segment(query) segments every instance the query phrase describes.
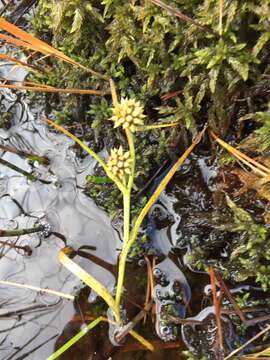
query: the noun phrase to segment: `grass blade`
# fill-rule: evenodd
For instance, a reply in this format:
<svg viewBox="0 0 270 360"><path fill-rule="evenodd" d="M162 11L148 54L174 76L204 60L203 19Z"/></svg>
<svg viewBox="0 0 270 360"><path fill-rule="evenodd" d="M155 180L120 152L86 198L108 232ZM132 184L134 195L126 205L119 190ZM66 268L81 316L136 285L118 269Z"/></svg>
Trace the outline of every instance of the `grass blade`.
<svg viewBox="0 0 270 360"><path fill-rule="evenodd" d="M1 84L0 82L0 88L4 88L20 90L27 90L39 92L61 93L75 94L88 95L102 96L110 94L110 92L108 91L86 89L66 88L67 89L61 88L57 88L44 86L41 84L38 86L17 85L9 84Z"/></svg>
<svg viewBox="0 0 270 360"><path fill-rule="evenodd" d="M249 167L255 172L256 172L262 176L265 177L270 174L270 169L251 158L233 147L218 137L213 131L209 129L209 134L223 147L229 152L242 162Z"/></svg>
<svg viewBox="0 0 270 360"><path fill-rule="evenodd" d="M155 349L153 345L143 337L136 332L137 331L131 330L129 333L146 348L150 351L153 352Z"/></svg>
<svg viewBox="0 0 270 360"><path fill-rule="evenodd" d="M0 59L2 59L10 62L14 62L14 63L23 67L29 68L36 71L38 70L38 71L42 70L40 69L39 68L35 66L19 60L8 55L4 54L0 54Z"/></svg>
<svg viewBox="0 0 270 360"><path fill-rule="evenodd" d="M66 247L59 251L58 258L60 263L64 266L71 272L75 275L87 285L93 289L107 304L111 308L113 312L117 322L120 322L119 309L116 308L114 299L106 288L98 281L92 276L83 269L68 257L68 254L70 254L74 251L70 248Z"/></svg>
<svg viewBox="0 0 270 360"><path fill-rule="evenodd" d="M79 139L74 135L60 125L55 123L49 119L45 119L48 123L69 137L73 140L78 144L98 162L103 168L106 173L110 179L114 181L114 182L118 187L122 193L126 193L126 189L124 186L119 180L108 168L104 160L101 158L90 148L82 141Z"/></svg>
<svg viewBox="0 0 270 360"><path fill-rule="evenodd" d="M47 358L47 360L54 360L58 358L66 351L77 342L91 330L97 326L100 322L108 322L108 321L105 317L101 316L100 316L89 324L77 334L68 341L60 348L57 351ZM154 346L135 331L131 329L130 334L138 341L147 349L151 351L154 351Z"/></svg>
<svg viewBox="0 0 270 360"><path fill-rule="evenodd" d="M179 125L179 122L174 122L170 123L163 123L159 124L145 125L141 126L136 129L136 131L143 131L155 129L171 127Z"/></svg>
<svg viewBox="0 0 270 360"><path fill-rule="evenodd" d="M1 37L5 41L24 48L28 48L33 50L38 51L46 55L54 56L63 61L70 64L83 69L85 71L89 72L93 75L103 78L108 79L105 76L77 62L58 50L46 43L42 41L30 34L9 22L3 18L0 18L0 28L13 35L16 38L6 35L0 34L0 39Z"/></svg>
<svg viewBox="0 0 270 360"><path fill-rule="evenodd" d="M136 237L139 230L141 224L143 220L153 205L157 200L160 195L172 178L176 172L193 150L195 146L199 143L205 131L205 129L200 133L198 134L192 143L189 147L180 157L172 167L170 170L161 182L142 210L141 211L135 223L130 241L133 242L133 238Z"/></svg>
<svg viewBox="0 0 270 360"><path fill-rule="evenodd" d="M100 322L106 320L104 317L100 316L89 324L84 328L77 334L68 341L60 348L57 351L47 358L47 360L54 360L58 358L60 356L72 346L77 342L91 330L97 326Z"/></svg>
<svg viewBox="0 0 270 360"><path fill-rule="evenodd" d="M40 288L35 286L24 284L13 282L8 281L0 280L0 284L11 286L28 289L39 292L47 293L48 294L61 297L70 300L74 301L75 297L72 295L57 291L49 289Z"/></svg>

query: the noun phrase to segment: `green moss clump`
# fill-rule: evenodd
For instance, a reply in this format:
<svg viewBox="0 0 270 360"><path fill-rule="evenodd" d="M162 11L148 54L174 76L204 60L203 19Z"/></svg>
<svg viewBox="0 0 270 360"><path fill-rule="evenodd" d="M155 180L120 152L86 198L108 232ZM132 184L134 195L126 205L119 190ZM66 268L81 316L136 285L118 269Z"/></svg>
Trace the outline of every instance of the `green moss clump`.
<svg viewBox="0 0 270 360"><path fill-rule="evenodd" d="M228 224L220 225L219 229L227 232L227 236L229 245L228 250L228 257L226 260L218 259L208 259L207 250L195 246L192 250L188 260L195 266L200 269L206 269L210 265L216 266L222 273L224 277L239 282L245 281L250 278L254 278L265 291L270 287L270 237L266 227L262 224L256 223L248 212L237 205L227 197L227 203L232 213L232 222L228 222Z"/></svg>
<svg viewBox="0 0 270 360"><path fill-rule="evenodd" d="M269 54L269 41L270 35L268 18L270 9L269 0L224 1L221 23L219 3L213 0L197 1L171 1L169 5L187 15L193 20L203 26L206 31L189 21L179 20L174 14L162 9L150 2L115 0L92 1L66 0L55 1L41 0L33 23L36 31L47 34L60 49L82 63L114 78L123 96L131 96L135 94L141 100L175 90L183 90L178 100L173 106L181 114L181 118L187 127L200 121L201 103L208 102L207 116L213 126L224 132L228 128L230 120L226 115L235 95L238 91L259 81L267 69L266 59ZM102 80L87 78L79 70L69 70L66 76L67 65L54 65L54 71L45 75L49 84L61 83L82 87L104 85Z"/></svg>

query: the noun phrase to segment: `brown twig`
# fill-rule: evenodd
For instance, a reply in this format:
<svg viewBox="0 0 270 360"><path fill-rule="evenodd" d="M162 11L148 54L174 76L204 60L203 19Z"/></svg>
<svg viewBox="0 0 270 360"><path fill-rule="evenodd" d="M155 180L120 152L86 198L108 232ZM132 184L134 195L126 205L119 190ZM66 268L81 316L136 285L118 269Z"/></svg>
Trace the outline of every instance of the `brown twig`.
<svg viewBox="0 0 270 360"><path fill-rule="evenodd" d="M263 330L258 333L253 337L245 343L230 353L224 360L230 359L233 356L242 350L248 345L260 337L268 331L270 330L270 324L263 329Z"/></svg>
<svg viewBox="0 0 270 360"><path fill-rule="evenodd" d="M153 302L151 300L144 308L144 309L137 314L129 323L122 327L115 337L116 342L120 344L123 340L134 327L144 318L145 314L151 310Z"/></svg>
<svg viewBox="0 0 270 360"><path fill-rule="evenodd" d="M41 163L45 164L49 164L49 159L46 157L41 156L23 151L9 146L0 144L0 149L6 152L8 152L13 153L26 158L30 160L35 160Z"/></svg>
<svg viewBox="0 0 270 360"><path fill-rule="evenodd" d="M232 305L236 313L239 317L241 320L241 321L245 323L246 321L245 317L243 313L228 289L222 278L218 272L215 273L218 282L220 286L224 292L225 295Z"/></svg>
<svg viewBox="0 0 270 360"><path fill-rule="evenodd" d="M209 270L210 276L211 284L213 300L213 305L214 303L216 321L218 332L219 345L220 349L223 349L223 340L222 329L221 320L220 313L221 315L220 308L220 307L218 303L216 287L216 279L215 272L212 266Z"/></svg>
<svg viewBox="0 0 270 360"><path fill-rule="evenodd" d="M0 244L4 246L7 246L14 249L22 250L29 255L33 254L32 253L32 250L30 246L26 245L25 246L17 245L16 244L4 241L1 241L0 239Z"/></svg>

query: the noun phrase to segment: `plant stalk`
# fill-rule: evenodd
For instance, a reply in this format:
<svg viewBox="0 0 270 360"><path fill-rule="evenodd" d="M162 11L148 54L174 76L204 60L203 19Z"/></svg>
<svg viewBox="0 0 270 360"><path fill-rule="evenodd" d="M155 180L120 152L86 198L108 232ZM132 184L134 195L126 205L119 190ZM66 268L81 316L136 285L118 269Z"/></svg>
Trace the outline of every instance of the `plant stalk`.
<svg viewBox="0 0 270 360"><path fill-rule="evenodd" d="M135 155L134 138L132 133L127 129L126 134L128 140L130 155L132 161L131 166L131 173L129 177L128 184L125 192L123 192L123 201L124 219L123 230L124 236L123 247L120 255L118 275L116 293L116 299L115 297L116 306L119 310L121 302L121 298L124 282L126 262L126 257L122 255L124 250L128 245L130 237L130 226L131 196L131 192L134 181L135 171Z"/></svg>
<svg viewBox="0 0 270 360"><path fill-rule="evenodd" d="M204 133L206 128L198 134L189 147L179 158L165 177L161 182L155 191L141 211L134 224L132 231L129 235L128 241L124 243L122 251L120 255L119 265L119 269L117 285L116 298L116 306L119 307L120 306L121 296L124 280L125 271L126 263L129 251L131 247L134 243L137 238L138 233L141 225L145 217L148 213L152 206L157 200L161 193L165 188L175 173L178 169L184 162L193 150L195 146L199 143ZM131 156L134 156L134 163L135 159L134 145L132 135L127 133L130 148ZM133 185L134 177L134 171L131 175L132 180L130 182L128 188ZM124 208L124 220L125 218L125 211L128 210ZM124 221L124 228L125 226L125 219Z"/></svg>
<svg viewBox="0 0 270 360"><path fill-rule="evenodd" d="M38 226L33 228L25 229L7 230L0 229L0 237L8 237L21 236L33 233L39 232L44 230L44 225L40 225Z"/></svg>

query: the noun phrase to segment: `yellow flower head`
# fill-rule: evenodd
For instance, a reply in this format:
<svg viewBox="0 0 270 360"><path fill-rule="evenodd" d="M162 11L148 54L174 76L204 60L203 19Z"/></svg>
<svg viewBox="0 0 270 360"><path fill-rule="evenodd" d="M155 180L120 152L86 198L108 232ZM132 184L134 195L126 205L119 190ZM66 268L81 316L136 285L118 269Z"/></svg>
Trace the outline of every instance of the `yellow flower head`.
<svg viewBox="0 0 270 360"><path fill-rule="evenodd" d="M122 146L120 146L119 149L115 148L111 150L111 154L108 160L107 166L111 171L114 175L120 179L123 179L125 175L129 175L131 172L131 163L132 161L130 157L130 151L124 152Z"/></svg>
<svg viewBox="0 0 270 360"><path fill-rule="evenodd" d="M122 98L120 103L119 103L113 108L112 109L113 115L111 119L115 122L114 128L121 126L125 129L129 129L133 133L139 125L140 126L144 124L144 120L145 116L143 113L143 108L140 103L139 101L135 101L135 99L128 99Z"/></svg>

